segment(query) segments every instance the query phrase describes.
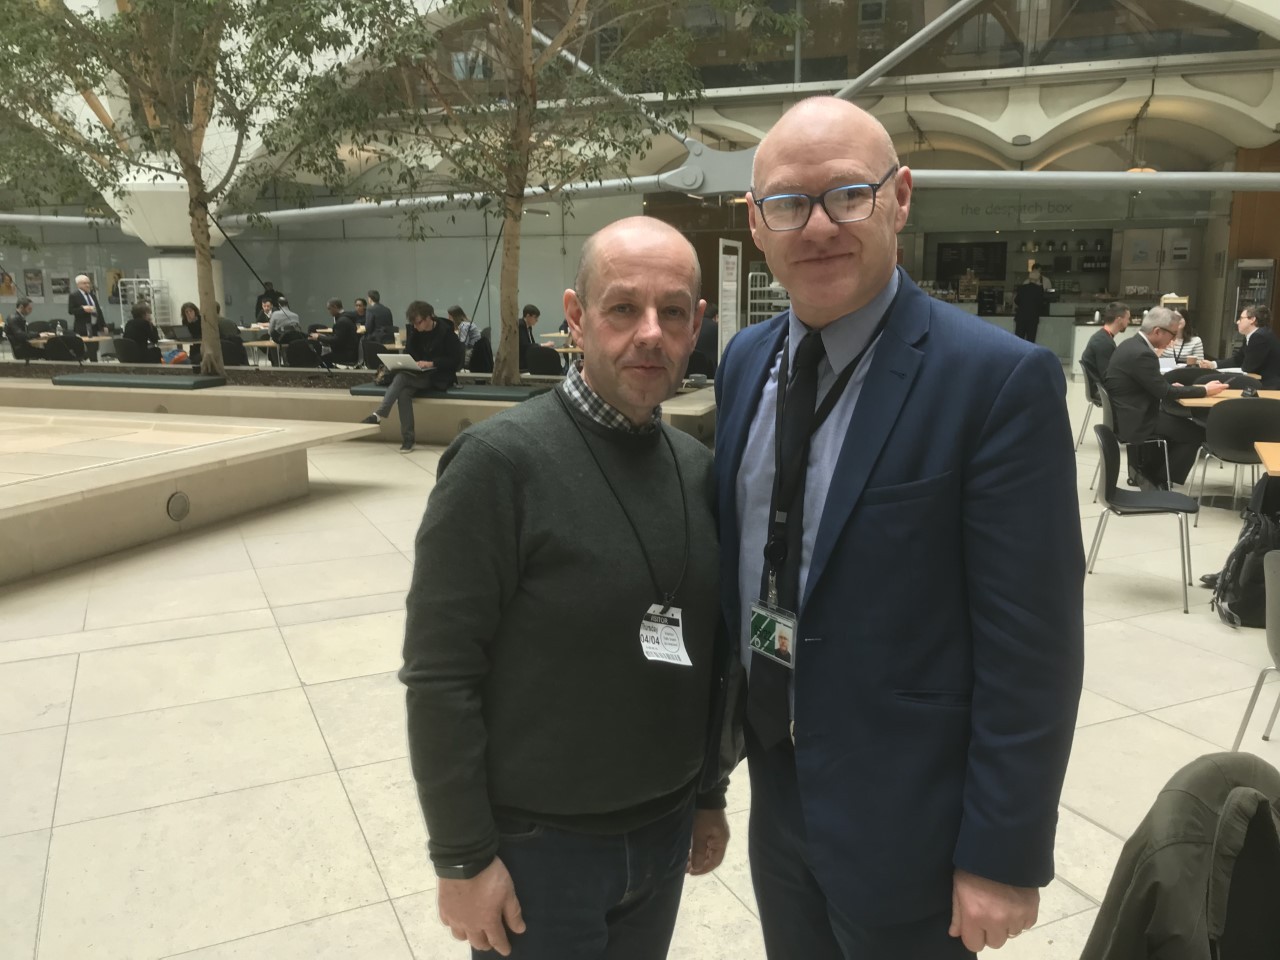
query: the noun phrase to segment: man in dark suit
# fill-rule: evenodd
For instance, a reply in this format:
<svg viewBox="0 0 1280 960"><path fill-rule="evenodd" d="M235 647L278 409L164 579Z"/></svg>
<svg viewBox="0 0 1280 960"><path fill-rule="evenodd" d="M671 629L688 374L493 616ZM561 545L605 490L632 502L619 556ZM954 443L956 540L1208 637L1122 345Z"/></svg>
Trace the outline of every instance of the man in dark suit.
<svg viewBox="0 0 1280 960"><path fill-rule="evenodd" d="M1265 305L1249 305L1242 310L1237 320L1237 330L1245 339L1229 358L1220 363L1221 367L1238 367L1244 371L1244 375L1224 376L1232 388L1252 386L1268 389L1280 389L1280 341L1271 328L1271 312ZM1219 366L1209 361L1200 361L1198 366L1212 370ZM1214 379L1214 374L1204 374L1196 383ZM1249 376L1257 373L1257 378Z"/></svg>
<svg viewBox="0 0 1280 960"><path fill-rule="evenodd" d="M107 324L102 314L101 300L92 289L91 279L83 274L76 277L77 290L68 296L68 312L72 319L74 332L81 337L92 336L106 329Z"/></svg>
<svg viewBox="0 0 1280 960"><path fill-rule="evenodd" d="M1091 336L1080 358L1080 366L1087 373L1086 386L1089 398L1092 402L1097 400L1096 385L1103 382L1110 360L1116 349L1115 337L1128 328L1131 314L1127 305L1119 302L1111 302L1102 313L1103 324L1101 328Z"/></svg>
<svg viewBox="0 0 1280 960"><path fill-rule="evenodd" d="M395 322L391 311L381 302L379 290L369 290L364 322L366 327L365 339L369 341L383 344L395 342Z"/></svg>
<svg viewBox="0 0 1280 960"><path fill-rule="evenodd" d="M753 878L769 960L942 960L1000 946L1035 923L1039 888L1052 881L1054 832L1081 684L1083 562L1071 438L1061 366L1054 356L924 294L896 265L897 235L908 217L912 180L881 124L843 99L824 97L799 102L776 123L757 151L747 209L753 238L792 300L789 312L736 334L721 359L716 382L719 406L716 453L725 618L750 673L745 710L752 802L749 844ZM956 376L975 355L983 356L983 376Z"/></svg>
<svg viewBox="0 0 1280 960"><path fill-rule="evenodd" d="M522 309L522 315L519 327L519 369L525 372L528 368L528 352L530 347L538 345L533 333L533 328L536 324L540 316L540 310L536 305L526 304Z"/></svg>
<svg viewBox="0 0 1280 960"><path fill-rule="evenodd" d="M1173 405L1178 399L1217 395L1226 385L1215 380L1202 385L1183 385L1170 382L1160 373L1158 355L1175 339L1177 326L1173 311L1157 306L1146 313L1138 335L1119 345L1109 363L1104 380L1110 398L1118 440L1128 444L1130 464L1153 484L1162 485L1169 479L1178 484L1184 482L1204 438L1204 426ZM1169 478L1164 477L1164 456L1157 445L1143 442L1157 438L1164 439L1168 446Z"/></svg>
<svg viewBox="0 0 1280 960"><path fill-rule="evenodd" d="M328 334L312 333L310 336L329 351L323 358L327 362L355 366L359 361L359 338L357 334L356 325L350 314L344 310L341 300L335 298L328 301L326 308L331 317L332 333Z"/></svg>

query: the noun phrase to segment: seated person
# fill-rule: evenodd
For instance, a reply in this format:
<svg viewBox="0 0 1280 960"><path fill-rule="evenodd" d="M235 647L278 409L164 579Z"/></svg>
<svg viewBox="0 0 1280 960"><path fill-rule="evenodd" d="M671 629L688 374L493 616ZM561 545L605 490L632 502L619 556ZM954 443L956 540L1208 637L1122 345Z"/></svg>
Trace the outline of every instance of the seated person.
<svg viewBox="0 0 1280 960"><path fill-rule="evenodd" d="M1240 367L1245 373L1220 377L1236 390L1251 386L1263 389L1280 389L1280 342L1271 328L1271 311L1264 305L1249 305L1242 310L1236 322L1237 331L1246 338L1230 357L1222 361L1220 367ZM1206 360L1198 364L1211 371L1220 365ZM1203 382L1215 378L1215 374L1204 374L1195 382Z"/></svg>
<svg viewBox="0 0 1280 960"><path fill-rule="evenodd" d="M334 298L327 302L326 308L331 317L332 334L312 333L312 338L323 348L322 358L327 362L355 366L359 361L359 340L356 330L356 324L348 313L344 312L341 300Z"/></svg>
<svg viewBox="0 0 1280 960"><path fill-rule="evenodd" d="M365 339L372 342L387 344L395 342L396 329L393 316L389 308L382 304L378 290L370 290L368 296L371 305L366 305L363 321L366 327Z"/></svg>
<svg viewBox="0 0 1280 960"><path fill-rule="evenodd" d="M149 303L141 302L134 305L131 310L131 318L125 326L123 337L139 344L143 351L146 363L162 363L162 357L158 344L159 336L152 319L152 309Z"/></svg>
<svg viewBox="0 0 1280 960"><path fill-rule="evenodd" d="M1128 328L1131 315L1128 306L1119 302L1111 302L1102 312L1103 324L1100 330L1094 333L1087 343L1079 361L1082 369L1087 373L1086 388L1091 401L1097 400L1095 384L1103 383L1110 360L1116 349L1115 336Z"/></svg>
<svg viewBox="0 0 1280 960"><path fill-rule="evenodd" d="M464 348L464 369L470 369L469 363L472 352L476 344L482 337L479 329L474 322L469 319L460 304L449 307L447 312L454 325L458 337Z"/></svg>
<svg viewBox="0 0 1280 960"><path fill-rule="evenodd" d="M221 316L220 315L218 320L219 334L219 338L223 340L242 341L243 337L239 328L234 321Z"/></svg>
<svg viewBox="0 0 1280 960"><path fill-rule="evenodd" d="M11 344L25 343L32 339L33 335L29 334L27 328L27 319L33 308L33 303L31 299L25 296L18 299L13 313L7 318L4 330L5 335Z"/></svg>
<svg viewBox="0 0 1280 960"><path fill-rule="evenodd" d="M268 337L277 344L283 345L293 340L305 337L299 315L291 310L286 297L279 295L277 305L270 315ZM272 347L268 352L272 365L279 365L281 361L281 350Z"/></svg>
<svg viewBox="0 0 1280 960"><path fill-rule="evenodd" d="M393 405L398 407L402 437L401 453L413 450L415 440L414 429L413 398L418 390L443 391L457 382L456 375L462 364L463 348L450 323L437 321L433 307L424 301L413 301L406 310L406 318L411 327L404 351L416 361L419 371L396 371L382 402L375 412L360 422L376 424L388 416Z"/></svg>
<svg viewBox="0 0 1280 960"><path fill-rule="evenodd" d="M526 304L522 309L522 315L519 325L519 368L522 372L528 370L528 363L527 356L529 347L537 345L532 331L540 316L540 311L534 304Z"/></svg>
<svg viewBox="0 0 1280 960"><path fill-rule="evenodd" d="M1130 445L1129 456L1131 479L1135 473L1158 487L1170 481L1184 484L1204 437L1204 426L1181 411L1173 401L1183 398L1213 396L1225 389L1225 384L1216 381L1201 385L1172 384L1161 375L1157 357L1172 341L1176 333L1176 319L1168 308L1156 307L1147 312L1138 335L1118 345L1109 362L1104 382L1110 396L1118 440ZM1165 477L1164 458L1158 444L1142 443L1158 437L1168 443L1169 477Z"/></svg>

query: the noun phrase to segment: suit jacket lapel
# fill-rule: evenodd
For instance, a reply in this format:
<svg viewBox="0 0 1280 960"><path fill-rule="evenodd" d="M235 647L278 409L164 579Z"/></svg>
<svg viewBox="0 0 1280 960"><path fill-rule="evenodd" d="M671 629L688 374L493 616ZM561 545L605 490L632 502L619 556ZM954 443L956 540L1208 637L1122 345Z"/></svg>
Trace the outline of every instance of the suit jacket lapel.
<svg viewBox="0 0 1280 960"><path fill-rule="evenodd" d="M819 581L837 540L850 518L912 387L924 355L915 345L928 329L929 299L903 274L901 278L902 287L885 330L876 346L867 377L863 383L833 475L809 566L802 609Z"/></svg>

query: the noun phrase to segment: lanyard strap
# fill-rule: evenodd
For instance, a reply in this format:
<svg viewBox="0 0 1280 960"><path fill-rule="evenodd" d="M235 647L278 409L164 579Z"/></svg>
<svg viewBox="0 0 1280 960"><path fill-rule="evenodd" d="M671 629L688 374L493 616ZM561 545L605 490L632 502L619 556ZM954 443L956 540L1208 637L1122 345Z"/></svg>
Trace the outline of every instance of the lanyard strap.
<svg viewBox="0 0 1280 960"><path fill-rule="evenodd" d="M897 298L896 293L864 347L840 373L816 410L809 434L799 455L787 464L782 461L781 437L786 397L794 378L790 372L789 335L782 348L782 361L776 398L775 433L775 472L769 516L770 524L764 554L771 583L775 582L788 554L787 535L788 517L807 472L809 445L812 437L831 414L859 367L881 335L893 310Z"/></svg>
<svg viewBox="0 0 1280 960"><path fill-rule="evenodd" d="M684 545L682 565L678 579L671 591L664 591L659 583L655 566L634 521L605 470L579 422L559 389L553 393L575 427L593 461L628 523L645 562L655 591L662 599L663 606L670 608L675 605L675 598L684 582L688 567L690 552L690 519L688 501L683 480L683 474L671 439L661 424L658 428L671 454L680 492L684 524Z"/></svg>

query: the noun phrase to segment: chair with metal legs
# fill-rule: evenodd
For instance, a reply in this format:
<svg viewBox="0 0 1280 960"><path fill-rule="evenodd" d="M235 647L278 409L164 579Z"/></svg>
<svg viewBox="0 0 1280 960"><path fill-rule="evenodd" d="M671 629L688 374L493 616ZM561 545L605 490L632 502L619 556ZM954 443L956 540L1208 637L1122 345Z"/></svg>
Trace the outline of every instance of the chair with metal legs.
<svg viewBox="0 0 1280 960"><path fill-rule="evenodd" d="M1114 415L1109 393L1100 381L1095 383L1103 423L1114 433L1115 431ZM1138 442L1142 444L1150 443L1159 445L1164 456L1166 482L1169 482L1169 463L1167 442L1163 438L1156 437ZM1089 488L1093 489L1099 478L1103 466L1100 458ZM1101 487L1095 491L1094 503L1098 502Z"/></svg>
<svg viewBox="0 0 1280 960"><path fill-rule="evenodd" d="M1120 516L1146 516L1164 514L1174 515L1178 523L1180 543L1181 577L1185 613L1189 612L1187 587L1192 578L1189 536L1188 516L1197 512L1199 508L1195 500L1181 493L1163 490L1120 490L1117 486L1120 461L1119 443L1112 429L1103 423L1094 427L1100 450L1100 460L1103 473L1099 489L1106 508L1100 516L1088 556L1087 573L1092 573L1109 518L1113 514Z"/></svg>
<svg viewBox="0 0 1280 960"><path fill-rule="evenodd" d="M1206 435L1188 478L1188 493L1196 467L1200 467L1200 487L1197 500L1202 503L1209 457L1235 466L1232 509L1236 509L1239 499L1239 468L1243 465L1254 467L1254 483L1260 461L1254 446L1255 442L1280 442L1280 400L1258 397L1226 400L1219 402L1210 409L1206 423Z"/></svg>
<svg viewBox="0 0 1280 960"><path fill-rule="evenodd" d="M1232 752L1239 749L1262 689L1270 674L1280 672L1280 549L1265 553L1263 560L1266 591L1266 617L1265 624L1266 642L1274 665L1266 667L1260 672L1232 747ZM1280 697L1278 697L1262 737L1263 740L1269 741L1280 710Z"/></svg>
<svg viewBox="0 0 1280 960"><path fill-rule="evenodd" d="M1102 404L1098 391L1098 381L1090 371L1082 366L1086 381L1086 396L1089 402L1082 425L1077 438L1076 448L1077 452L1082 445L1095 406L1101 408ZM1095 483L1097 474L1095 470Z"/></svg>

